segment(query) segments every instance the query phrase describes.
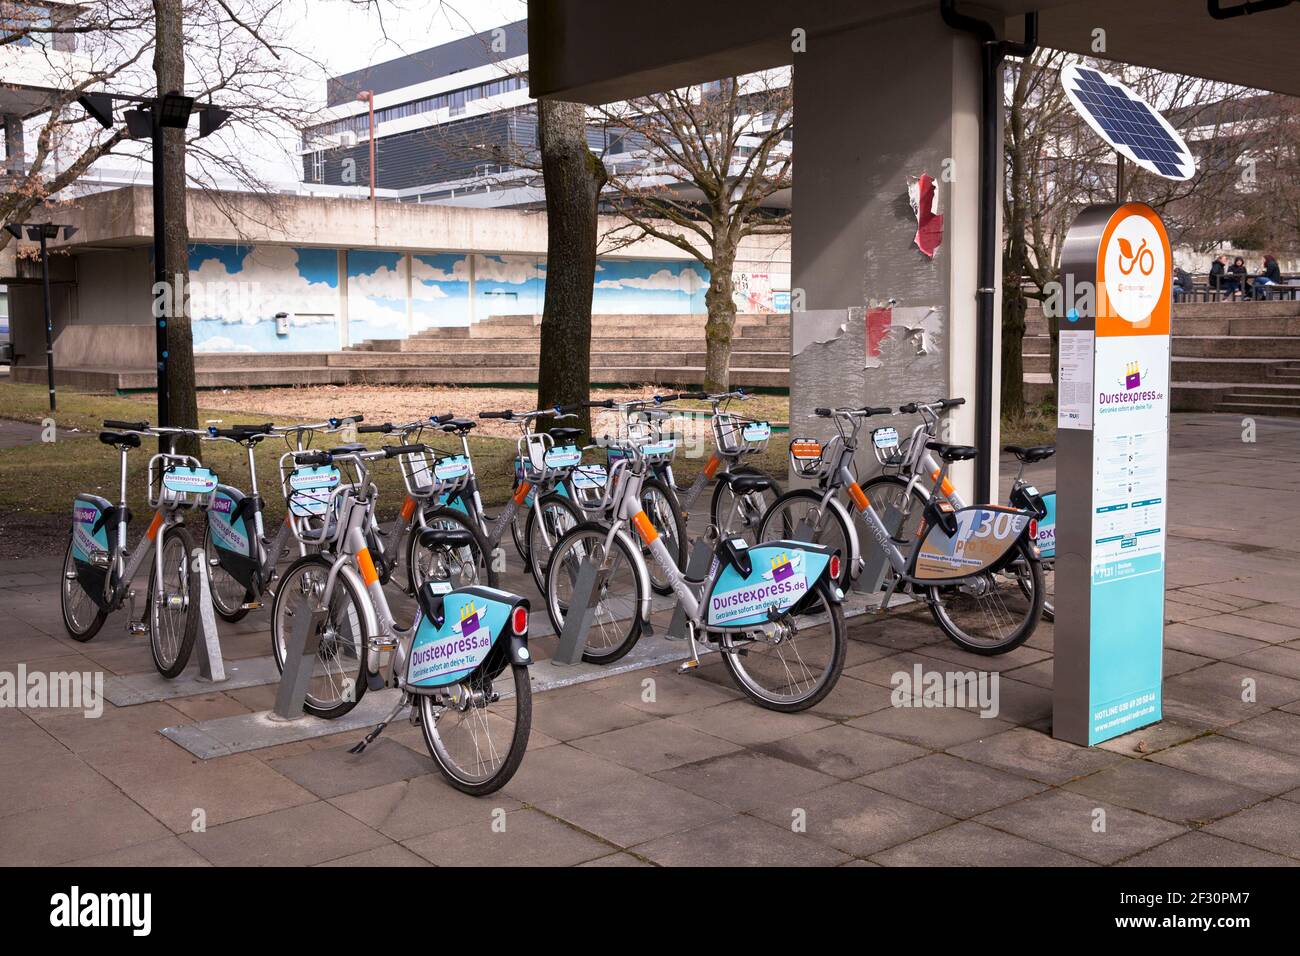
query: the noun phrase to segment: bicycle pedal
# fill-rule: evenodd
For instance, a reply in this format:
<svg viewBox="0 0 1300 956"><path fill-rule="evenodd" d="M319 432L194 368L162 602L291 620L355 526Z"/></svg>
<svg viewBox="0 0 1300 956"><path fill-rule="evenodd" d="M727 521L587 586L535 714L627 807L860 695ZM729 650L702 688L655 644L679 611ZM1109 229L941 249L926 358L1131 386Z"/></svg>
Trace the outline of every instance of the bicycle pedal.
<svg viewBox="0 0 1300 956"><path fill-rule="evenodd" d="M263 603L259 600L255 601L246 602L240 605L241 610L251 611L260 609L263 607Z"/></svg>
<svg viewBox="0 0 1300 956"><path fill-rule="evenodd" d="M130 635L135 636L141 636L148 633L148 625L142 621L129 621L127 625L127 630Z"/></svg>
<svg viewBox="0 0 1300 956"><path fill-rule="evenodd" d="M698 659L691 659L682 663L677 669L677 673L682 674L690 672L699 667L699 663Z"/></svg>

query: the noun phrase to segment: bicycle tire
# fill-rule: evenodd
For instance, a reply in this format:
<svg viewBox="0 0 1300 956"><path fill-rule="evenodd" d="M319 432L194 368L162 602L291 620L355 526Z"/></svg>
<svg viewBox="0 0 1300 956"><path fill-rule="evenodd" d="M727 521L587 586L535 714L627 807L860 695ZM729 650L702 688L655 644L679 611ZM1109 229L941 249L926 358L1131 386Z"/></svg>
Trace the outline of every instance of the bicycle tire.
<svg viewBox="0 0 1300 956"><path fill-rule="evenodd" d="M196 637L201 611L199 600L201 594L195 562L193 540L183 525L174 525L166 529L157 545L162 551L166 566L169 544L179 538L181 546L181 564L184 572L185 602L185 618L174 658L168 662L165 651L159 646L162 642L161 625L155 613L160 605L155 593L158 583L154 574L150 576L145 616L148 623L150 650L155 667L163 677L173 679L183 672L188 663Z"/></svg>
<svg viewBox="0 0 1300 956"><path fill-rule="evenodd" d="M60 604L65 632L74 640L83 643L90 641L100 630L107 616L107 612L98 606L98 601L83 588L80 582L75 576L75 561L73 557L73 546L70 538L66 551L60 590ZM84 628L79 629L71 618L69 609L70 593L74 589L97 608ZM67 577L69 573L74 574L72 578Z"/></svg>

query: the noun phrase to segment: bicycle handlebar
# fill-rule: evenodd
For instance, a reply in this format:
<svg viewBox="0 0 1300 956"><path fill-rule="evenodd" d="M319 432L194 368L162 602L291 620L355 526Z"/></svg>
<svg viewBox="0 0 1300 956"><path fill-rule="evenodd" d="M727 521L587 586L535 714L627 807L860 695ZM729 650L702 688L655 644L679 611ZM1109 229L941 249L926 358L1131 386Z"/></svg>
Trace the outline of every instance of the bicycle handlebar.
<svg viewBox="0 0 1300 956"><path fill-rule="evenodd" d="M125 431L146 432L150 430L150 426L148 422L130 422L119 420L106 420L102 423L104 428L114 430Z"/></svg>
<svg viewBox="0 0 1300 956"><path fill-rule="evenodd" d="M380 433L387 434L392 432L395 427L391 422L386 422L381 424L364 425L357 429L357 433Z"/></svg>
<svg viewBox="0 0 1300 956"><path fill-rule="evenodd" d="M887 406L864 406L860 408L843 407L837 408L818 407L814 409L814 414L819 417L827 418L839 415L847 417L869 417L877 415L893 414L893 409Z"/></svg>
<svg viewBox="0 0 1300 956"><path fill-rule="evenodd" d="M514 415L513 409L503 411L483 411L479 412L479 419L499 419L508 420L513 419Z"/></svg>
<svg viewBox="0 0 1300 956"><path fill-rule="evenodd" d="M915 414L923 408L945 410L962 406L966 403L966 398L943 398L928 402L910 402L899 407L899 412L905 414Z"/></svg>

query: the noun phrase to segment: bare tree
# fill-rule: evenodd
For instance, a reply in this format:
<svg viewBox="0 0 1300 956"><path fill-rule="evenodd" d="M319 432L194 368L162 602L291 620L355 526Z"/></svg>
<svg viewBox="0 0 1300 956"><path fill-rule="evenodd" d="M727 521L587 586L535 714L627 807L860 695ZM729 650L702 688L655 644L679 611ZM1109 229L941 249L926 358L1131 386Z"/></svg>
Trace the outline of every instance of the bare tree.
<svg viewBox="0 0 1300 956"><path fill-rule="evenodd" d="M607 238L614 249L648 236L667 242L689 253L708 269L705 388L712 391L727 390L736 306L733 297L733 270L740 241L750 235L789 232L790 212L771 208L775 195L791 188L792 93L787 72L781 70L649 95L599 109L609 137L621 138L625 160L611 148L605 155L615 210L627 223Z"/></svg>

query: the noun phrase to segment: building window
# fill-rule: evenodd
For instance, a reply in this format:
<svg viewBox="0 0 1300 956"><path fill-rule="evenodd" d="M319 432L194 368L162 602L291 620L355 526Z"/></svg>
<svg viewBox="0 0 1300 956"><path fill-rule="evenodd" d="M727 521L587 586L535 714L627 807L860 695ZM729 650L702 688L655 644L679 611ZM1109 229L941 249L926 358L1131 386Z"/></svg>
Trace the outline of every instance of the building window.
<svg viewBox="0 0 1300 956"><path fill-rule="evenodd" d="M311 173L311 181L317 183L323 183L325 178L325 152L322 150L317 150L312 155L311 162L312 166Z"/></svg>

